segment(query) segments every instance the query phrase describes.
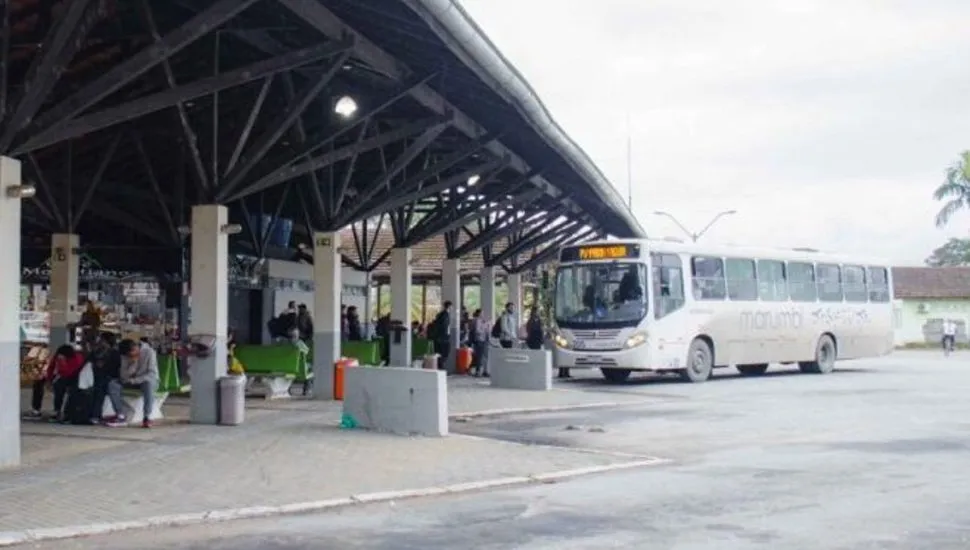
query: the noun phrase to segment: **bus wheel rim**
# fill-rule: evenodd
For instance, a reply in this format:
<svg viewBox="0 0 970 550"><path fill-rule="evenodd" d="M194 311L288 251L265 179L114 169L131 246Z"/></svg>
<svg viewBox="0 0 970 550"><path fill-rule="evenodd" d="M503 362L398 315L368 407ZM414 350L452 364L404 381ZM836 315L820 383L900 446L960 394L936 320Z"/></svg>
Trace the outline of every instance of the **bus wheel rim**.
<svg viewBox="0 0 970 550"><path fill-rule="evenodd" d="M832 356L831 344L826 341L820 346L819 353L818 363L826 367L831 362Z"/></svg>
<svg viewBox="0 0 970 550"><path fill-rule="evenodd" d="M706 371L707 367L707 360L706 353L702 350L698 350L694 352L694 356L691 367L694 372L700 374Z"/></svg>

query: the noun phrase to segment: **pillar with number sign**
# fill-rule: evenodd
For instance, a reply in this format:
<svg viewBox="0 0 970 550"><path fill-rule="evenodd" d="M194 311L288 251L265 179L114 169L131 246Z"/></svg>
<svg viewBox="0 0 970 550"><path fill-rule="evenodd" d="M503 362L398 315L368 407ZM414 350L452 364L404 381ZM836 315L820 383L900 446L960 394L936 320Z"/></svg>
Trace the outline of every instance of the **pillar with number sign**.
<svg viewBox="0 0 970 550"><path fill-rule="evenodd" d="M21 457L20 415L21 411L19 370L20 362L20 312L21 198L11 190L21 186L21 163L11 158L0 156L0 248L4 253L4 261L0 263L0 284L6 285L0 295L0 468L19 466Z"/></svg>
<svg viewBox="0 0 970 550"><path fill-rule="evenodd" d="M217 381L227 373L228 291L228 230L228 208L220 205L201 205L192 207L191 218L191 250L190 283L191 317L189 327L189 338L212 342L212 352L206 356L193 358L191 375L190 422L202 424L216 424L218 420Z"/></svg>
<svg viewBox="0 0 970 550"><path fill-rule="evenodd" d="M78 304L80 265L79 235L73 234L54 234L51 241L50 274L50 282L48 302L48 309L50 317L50 331L49 341L53 348L73 341L73 335L69 334L69 327L78 321Z"/></svg>
<svg viewBox="0 0 970 550"><path fill-rule="evenodd" d="M314 399L333 400L334 388L334 375L335 363L341 358L341 298L342 284L341 275L340 234L335 232L320 232L314 234L314 327L313 344Z"/></svg>

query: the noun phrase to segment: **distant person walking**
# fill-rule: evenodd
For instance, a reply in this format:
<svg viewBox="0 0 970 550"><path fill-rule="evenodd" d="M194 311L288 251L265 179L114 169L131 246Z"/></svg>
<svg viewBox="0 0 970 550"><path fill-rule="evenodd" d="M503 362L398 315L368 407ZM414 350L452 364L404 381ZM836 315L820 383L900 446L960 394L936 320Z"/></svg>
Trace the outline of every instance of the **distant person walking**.
<svg viewBox="0 0 970 550"><path fill-rule="evenodd" d="M518 324L514 304L510 302L507 303L503 312L500 317L499 322L500 331L499 340L501 347L509 349L513 348L518 336Z"/></svg>

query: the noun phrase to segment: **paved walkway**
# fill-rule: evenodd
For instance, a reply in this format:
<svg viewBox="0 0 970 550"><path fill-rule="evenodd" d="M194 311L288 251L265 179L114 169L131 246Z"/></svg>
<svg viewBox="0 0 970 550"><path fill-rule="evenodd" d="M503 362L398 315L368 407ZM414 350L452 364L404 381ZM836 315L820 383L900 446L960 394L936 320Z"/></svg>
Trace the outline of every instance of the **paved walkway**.
<svg viewBox="0 0 970 550"><path fill-rule="evenodd" d="M347 497L366 493L424 488L628 462L629 458L457 436L445 438L412 438L337 428L340 404L297 400L286 403L251 402L247 425L236 427L189 426L182 421L187 403L174 400L167 407L175 422L150 431L24 423L26 467L0 473L0 532L142 519L149 517L253 506L270 506ZM467 414L490 409L560 407L643 400L639 397L567 390L542 393L493 390L467 379L451 383L450 403L454 413Z"/></svg>

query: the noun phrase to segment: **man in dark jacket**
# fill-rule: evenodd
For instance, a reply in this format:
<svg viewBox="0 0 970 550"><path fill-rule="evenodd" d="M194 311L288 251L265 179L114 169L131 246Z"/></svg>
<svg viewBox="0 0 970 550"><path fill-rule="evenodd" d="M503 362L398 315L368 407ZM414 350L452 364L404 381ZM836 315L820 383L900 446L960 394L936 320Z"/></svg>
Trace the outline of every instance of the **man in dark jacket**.
<svg viewBox="0 0 970 550"><path fill-rule="evenodd" d="M434 342L435 350L440 355L439 364L439 369L444 369L451 350L451 340L450 336L451 330L451 309L453 305L451 301L445 301L442 309L433 321L428 334L429 338Z"/></svg>
<svg viewBox="0 0 970 550"><path fill-rule="evenodd" d="M313 319L309 312L306 304L299 304L296 321L298 330L300 335L300 339L306 342L312 341L314 329Z"/></svg>
<svg viewBox="0 0 970 550"><path fill-rule="evenodd" d="M117 348L116 337L112 334L101 334L89 355L88 360L92 365L94 377L94 384L92 388L92 404L90 417L93 423L100 422L102 417L104 402L108 394L108 387L112 380L118 381L120 377L121 357Z"/></svg>

